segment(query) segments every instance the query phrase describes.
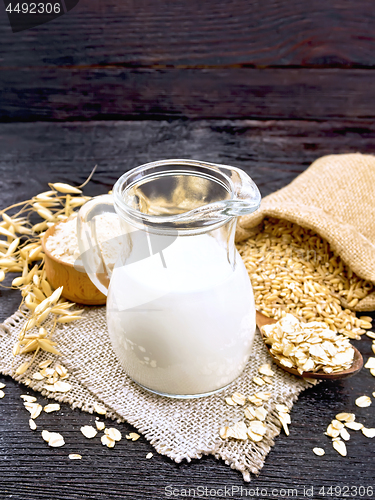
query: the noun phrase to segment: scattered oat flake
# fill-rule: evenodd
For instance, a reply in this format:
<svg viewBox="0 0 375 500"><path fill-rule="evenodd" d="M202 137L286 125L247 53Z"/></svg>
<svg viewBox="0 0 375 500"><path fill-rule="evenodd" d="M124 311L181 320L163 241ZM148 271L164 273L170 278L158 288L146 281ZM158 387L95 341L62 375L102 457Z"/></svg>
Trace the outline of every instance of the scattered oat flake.
<svg viewBox="0 0 375 500"><path fill-rule="evenodd" d="M60 377L65 377L68 372L68 371L63 365L59 364L58 363L55 367L55 370Z"/></svg>
<svg viewBox="0 0 375 500"><path fill-rule="evenodd" d="M232 400L236 403L242 406L245 404L246 400L246 396L245 396L242 394L237 392L232 395Z"/></svg>
<svg viewBox="0 0 375 500"><path fill-rule="evenodd" d="M272 393L268 392L259 392L255 394L255 397L263 401L268 401L269 399L272 395Z"/></svg>
<svg viewBox="0 0 375 500"><path fill-rule="evenodd" d="M225 401L229 406L236 406L236 404L231 397L227 397L226 396Z"/></svg>
<svg viewBox="0 0 375 500"><path fill-rule="evenodd" d="M135 441L139 439L140 437L141 436L136 433L132 433L134 432L130 433L128 433L130 434L126 436L126 439L132 439L130 440Z"/></svg>
<svg viewBox="0 0 375 500"><path fill-rule="evenodd" d="M375 377L375 368L373 368L371 369L370 370L371 375Z"/></svg>
<svg viewBox="0 0 375 500"><path fill-rule="evenodd" d="M349 413L343 412L341 413L340 413L335 416L336 420L341 421L348 422L352 422L355 420L355 416L353 413Z"/></svg>
<svg viewBox="0 0 375 500"><path fill-rule="evenodd" d="M265 383L268 384L273 384L274 380L273 382L273 379L267 376L263 376L262 378Z"/></svg>
<svg viewBox="0 0 375 500"><path fill-rule="evenodd" d="M5 394L3 390L0 390L0 399L4 398L5 396Z"/></svg>
<svg viewBox="0 0 375 500"><path fill-rule="evenodd" d="M149 453L146 455L146 459L151 459L153 457L153 453L149 452L151 453Z"/></svg>
<svg viewBox="0 0 375 500"><path fill-rule="evenodd" d="M55 385L53 384L54 385L49 384L45 384L44 386L43 384L43 388L50 392L55 392Z"/></svg>
<svg viewBox="0 0 375 500"><path fill-rule="evenodd" d="M115 445L116 441L111 439L108 435L104 434L105 435L101 436L101 440L102 444L108 447L109 448L113 448Z"/></svg>
<svg viewBox="0 0 375 500"><path fill-rule="evenodd" d="M345 441L351 440L350 439L350 435L348 431L347 431L345 427L340 430L340 437Z"/></svg>
<svg viewBox="0 0 375 500"><path fill-rule="evenodd" d="M33 419L37 418L40 414L43 408L42 405L41 405L37 403L31 403L25 402L24 405L25 407L30 413L31 418Z"/></svg>
<svg viewBox="0 0 375 500"><path fill-rule="evenodd" d="M105 434L109 436L110 438L111 439L115 441L120 441L122 438L121 432L118 429L114 428L109 428L105 429Z"/></svg>
<svg viewBox="0 0 375 500"><path fill-rule="evenodd" d="M372 369L375 368L375 357L369 357L365 365L363 366L368 369Z"/></svg>
<svg viewBox="0 0 375 500"><path fill-rule="evenodd" d="M265 381L261 378L256 376L254 377L253 378L253 382L258 385L261 386L265 384Z"/></svg>
<svg viewBox="0 0 375 500"><path fill-rule="evenodd" d="M100 431L105 429L105 423L100 421L95 421L96 426L97 430L99 430Z"/></svg>
<svg viewBox="0 0 375 500"><path fill-rule="evenodd" d="M356 422L352 421L354 422L346 422L345 425L348 428L352 430L361 430L363 428L363 424L359 423L360 422Z"/></svg>
<svg viewBox="0 0 375 500"><path fill-rule="evenodd" d="M260 374L272 377L274 374L270 366L270 364L264 364L260 366L258 370Z"/></svg>
<svg viewBox="0 0 375 500"><path fill-rule="evenodd" d="M366 334L369 338L374 339L375 339L375 333L370 331L367 331Z"/></svg>
<svg viewBox="0 0 375 500"><path fill-rule="evenodd" d="M32 403L37 401L37 398L32 396L26 395L21 395L20 398L27 402Z"/></svg>
<svg viewBox="0 0 375 500"><path fill-rule="evenodd" d="M26 378L22 383L27 386L29 386L31 382L32 381L28 378Z"/></svg>
<svg viewBox="0 0 375 500"><path fill-rule="evenodd" d="M245 419L246 417L249 420L253 420L255 417L255 410L253 408L249 408L249 407L244 410Z"/></svg>
<svg viewBox="0 0 375 500"><path fill-rule="evenodd" d="M371 404L372 403L370 397L369 397L365 395L360 397L355 400L355 404L359 407L369 407Z"/></svg>
<svg viewBox="0 0 375 500"><path fill-rule="evenodd" d="M69 454L69 459L74 460L78 460L82 459L82 456L79 454Z"/></svg>
<svg viewBox="0 0 375 500"><path fill-rule="evenodd" d="M85 437L90 439L95 437L97 435L97 431L94 427L87 425L80 428L80 429L82 433Z"/></svg>
<svg viewBox="0 0 375 500"><path fill-rule="evenodd" d="M372 395L375 399L375 390L372 394Z"/></svg>
<svg viewBox="0 0 375 500"><path fill-rule="evenodd" d="M279 413L278 417L283 427L284 431L287 436L289 436L289 430L288 425L290 422L290 418L289 414L285 413Z"/></svg>
<svg viewBox="0 0 375 500"><path fill-rule="evenodd" d="M330 423L327 428L327 429L325 433L326 435L333 438L337 438L340 434L340 430L339 429L335 429L332 425L332 423Z"/></svg>
<svg viewBox="0 0 375 500"><path fill-rule="evenodd" d="M263 403L261 399L254 395L253 396L249 396L248 399L249 401L257 406L261 406Z"/></svg>
<svg viewBox="0 0 375 500"><path fill-rule="evenodd" d="M253 441L256 442L260 442L263 438L263 436L255 433L250 429L248 429L247 432L248 437Z"/></svg>
<svg viewBox="0 0 375 500"><path fill-rule="evenodd" d="M256 434L263 436L266 432L267 428L265 424L262 422L258 420L254 420L252 421L251 421L248 427L248 431L250 428L250 431Z"/></svg>
<svg viewBox="0 0 375 500"><path fill-rule="evenodd" d="M45 377L39 372L35 372L32 376L33 379L39 381L43 380Z"/></svg>
<svg viewBox="0 0 375 500"><path fill-rule="evenodd" d="M368 438L374 438L375 436L375 428L365 428L364 426L361 430L364 435Z"/></svg>
<svg viewBox="0 0 375 500"><path fill-rule="evenodd" d="M59 381L54 384L54 390L57 392L66 392L70 391L72 387L69 383L60 381Z"/></svg>
<svg viewBox="0 0 375 500"><path fill-rule="evenodd" d="M40 406L39 403L36 408L31 412L31 419L35 419L39 416L42 411L43 408L41 404Z"/></svg>
<svg viewBox="0 0 375 500"><path fill-rule="evenodd" d="M247 427L245 423L243 422L238 422L228 428L227 437L240 440L247 440L248 435L247 434Z"/></svg>
<svg viewBox="0 0 375 500"><path fill-rule="evenodd" d="M47 442L49 441L50 433L49 431L45 430L43 430L41 434L43 439Z"/></svg>
<svg viewBox="0 0 375 500"><path fill-rule="evenodd" d="M346 456L347 455L347 451L346 446L344 442L340 440L336 440L331 444L333 444L333 448L342 456Z"/></svg>
<svg viewBox="0 0 375 500"><path fill-rule="evenodd" d="M219 432L220 437L223 439L227 439L228 437L229 427L222 427ZM129 439L128 435L127 437L126 435L126 439Z"/></svg>
<svg viewBox="0 0 375 500"><path fill-rule="evenodd" d="M55 369L51 368L46 368L41 372L42 374L43 375L47 377L53 376L55 373Z"/></svg>
<svg viewBox="0 0 375 500"><path fill-rule="evenodd" d="M310 384L313 385L315 385L319 383L319 380L318 379L314 379L306 377L303 379Z"/></svg>
<svg viewBox="0 0 375 500"><path fill-rule="evenodd" d="M98 414L102 415L106 415L106 408L100 405L95 403L94 406L94 411Z"/></svg>
<svg viewBox="0 0 375 500"><path fill-rule="evenodd" d="M2 383L0 383L0 389L2 389L6 387L6 384Z"/></svg>
<svg viewBox="0 0 375 500"><path fill-rule="evenodd" d="M286 405L281 404L277 404L276 406L276 410L279 412L284 413L289 413L290 410L289 409Z"/></svg>
<svg viewBox="0 0 375 500"><path fill-rule="evenodd" d="M65 443L64 439L62 435L58 433L50 432L52 433L49 433L48 445L52 447L60 447L65 445Z"/></svg>
<svg viewBox="0 0 375 500"><path fill-rule="evenodd" d="M45 406L43 410L47 413L51 413L51 412L60 410L60 405L58 404L49 404Z"/></svg>
<svg viewBox="0 0 375 500"><path fill-rule="evenodd" d="M315 447L316 448L312 448L314 449L312 450L314 454L318 456L322 456L325 455L325 450L323 448Z"/></svg>
<svg viewBox="0 0 375 500"><path fill-rule="evenodd" d="M34 420L30 418L29 421L29 426L31 430L36 430L37 428L37 426Z"/></svg>
<svg viewBox="0 0 375 500"><path fill-rule="evenodd" d="M51 365L52 361L53 360L47 360L40 362L39 365L38 365L40 369L44 369L49 367Z"/></svg>
<svg viewBox="0 0 375 500"><path fill-rule="evenodd" d="M333 420L332 420L331 424L334 429L341 430L344 426L345 425L341 422L335 419Z"/></svg>
<svg viewBox="0 0 375 500"><path fill-rule="evenodd" d="M268 412L267 411L265 408L258 408L254 410L254 415L258 420L263 421L265 420Z"/></svg>

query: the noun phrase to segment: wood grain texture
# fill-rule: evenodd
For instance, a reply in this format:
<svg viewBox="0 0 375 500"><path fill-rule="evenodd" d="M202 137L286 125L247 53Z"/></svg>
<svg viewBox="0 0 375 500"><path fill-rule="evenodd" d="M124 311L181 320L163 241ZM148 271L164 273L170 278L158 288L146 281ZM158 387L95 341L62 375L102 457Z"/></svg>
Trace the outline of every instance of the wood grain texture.
<svg viewBox="0 0 375 500"><path fill-rule="evenodd" d="M308 167L310 163L322 155L355 152L375 154L375 123L371 120L326 122L223 120L193 121L174 120L170 122L164 121L53 123L24 123L0 124L0 188L2 203L5 207L26 198L29 194L44 191L48 182L70 182L75 179L78 185L83 182L97 163L98 168L93 179L87 188L90 195L102 194L110 189L119 176L127 170L150 161L166 158L189 158L224 163L242 168L249 173L259 187L263 196L278 189L289 182Z"/></svg>
<svg viewBox="0 0 375 500"><path fill-rule="evenodd" d="M375 21L375 13L372 0L309 1L305 0L272 0L265 2L254 0L211 1L201 2L197 0L141 0L136 2L132 0L80 0L79 4L68 14L52 22L15 35L11 32L5 12L1 9L0 17L2 37L2 65L12 67L66 67L87 65L107 66L112 64L137 67L144 66L180 66L187 67L248 65L263 66L304 66L309 65L374 67L375 63L375 41L373 28Z"/></svg>
<svg viewBox="0 0 375 500"><path fill-rule="evenodd" d="M79 427L94 422L95 417L63 405L60 412L41 415L37 420L38 430L34 432L28 428L28 415L19 396L29 391L7 377L0 377L7 385L5 398L0 401L0 500L120 500L124 499L161 500L166 498L166 487L171 486L181 492L181 488L237 488L228 498L238 499L246 497L241 487L255 490L247 498L285 498L285 490L295 488L299 494L292 498L305 499L303 487L314 488L313 498L336 500L344 496L332 490L332 495L327 495L327 487L374 486L374 443L359 432L351 431L351 439L348 443L348 457L343 458L334 451L329 440L323 433L331 419L340 411L355 411L357 418L368 427L375 427L373 407L357 408L354 404L355 397L374 391L373 379L368 370L363 370L356 376L347 380L323 383L303 393L293 408L291 415L290 437L280 434L258 478L253 476L251 484L245 484L240 474L212 457L176 464L156 453L150 461L145 458L152 448L143 437L135 443L123 440L112 450L103 447L98 439L88 440L81 435ZM44 189L48 180L81 184L96 162L99 166L92 182L84 190L89 195L105 193L125 170L146 162L162 158L183 157L226 163L245 169L259 185L263 195L282 187L307 168L311 161L324 154L356 151L375 153L375 126L372 121L319 123L315 122L278 122L232 121L186 122L177 120L170 122L22 123L0 125L0 179L1 207L29 197ZM0 321L17 309L19 297L16 291L0 290ZM44 428L63 433L67 444L63 448L51 449L43 442L39 431ZM371 340L366 338L355 343L366 359L371 355ZM325 457L316 457L311 451L316 445L326 449ZM69 461L68 453L82 453L83 461ZM125 424L114 424L124 434L134 429ZM194 498L177 494L174 498ZM326 495L319 494L323 485ZM47 402L36 393L40 402ZM364 498L357 494L349 498ZM209 494L201 498L215 498Z"/></svg>
<svg viewBox="0 0 375 500"><path fill-rule="evenodd" d="M0 121L8 121L112 119L214 118L224 118L328 119L345 118L354 119L375 117L375 71L356 69L345 70L335 69L253 69L249 68L227 69L195 69L135 70L114 68L110 69L81 69L61 70L53 69L3 69L0 73L2 96L0 107Z"/></svg>
<svg viewBox="0 0 375 500"><path fill-rule="evenodd" d="M214 2L145 0L140 2L108 0L82 0L72 11L50 23L16 34L12 33L4 11L0 10L0 26L2 41L0 52L0 121L111 119L181 117L196 118L325 119L374 117L374 96L375 38L373 32L375 13L372 0L308 1L293 0L289 2L274 0L267 2L240 0Z"/></svg>

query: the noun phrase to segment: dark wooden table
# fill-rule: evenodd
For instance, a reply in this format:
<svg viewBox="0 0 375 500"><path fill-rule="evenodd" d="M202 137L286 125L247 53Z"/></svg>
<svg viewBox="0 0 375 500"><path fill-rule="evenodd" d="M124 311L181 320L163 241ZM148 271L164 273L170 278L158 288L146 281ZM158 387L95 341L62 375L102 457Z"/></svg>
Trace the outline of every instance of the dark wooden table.
<svg viewBox="0 0 375 500"><path fill-rule="evenodd" d="M338 455L322 432L338 411L355 411L358 420L370 427L375 427L374 406L361 409L354 405L355 397L375 391L374 378L364 368L358 376L339 382L323 383L306 391L293 407L290 437L280 434L259 476L249 484L243 482L241 474L210 456L188 463L176 464L156 453L150 461L145 458L147 453L154 450L143 437L137 442L122 441L113 449L104 448L98 441L92 442L83 437L79 430L80 426L94 422L94 417L63 405L61 411L39 417L38 423L47 422L66 437L66 447L54 449L47 447L38 433L29 430L27 414L19 394L32 393L8 377L0 377L6 384L6 397L0 401L0 499L34 500L133 499L164 499L173 485L176 495L170 498L185 498L183 489L205 487L212 489L211 493L199 490L203 498L213 498L217 489L227 487L227 498L247 498L241 488L253 489L249 498L283 498L296 489L299 494L293 498L308 498L304 491L313 488L313 498L344 498L344 487L374 486L374 443L359 432L352 432L346 459ZM48 181L82 183L94 165L98 163L98 170L85 192L91 195L105 193L124 170L157 158L182 157L224 162L243 168L254 178L264 195L285 185L320 155L335 152L365 151L374 152L375 127L372 122L346 123L227 121L187 121L100 122L80 123L20 123L0 125L0 157L1 207L30 197L44 189ZM0 290L1 321L17 308L20 295L16 291ZM355 343L367 359L371 352L371 340L366 337ZM314 446L322 446L328 451L324 457L318 458L311 452ZM84 458L80 461L70 461L67 454L78 451ZM123 434L133 430L128 424L117 425ZM359 493L348 498L364 498Z"/></svg>
<svg viewBox="0 0 375 500"><path fill-rule="evenodd" d="M286 185L318 157L325 154L351 152L375 153L375 12L373 0L294 0L284 1L228 0L205 1L193 0L81 0L70 12L47 24L13 34L4 9L0 5L0 208L40 193L51 180L81 184L96 163L99 168L85 192L91 196L107 192L123 171L151 160L182 157L222 162L245 169L257 183L264 196ZM152 448L143 437L134 443L123 439L113 450L85 439L78 429L95 418L63 405L59 412L39 417L40 421L52 422L67 438L65 447L51 450L28 426L28 418L19 395L29 391L4 376L6 397L0 401L0 500L71 500L164 499L174 486L174 498L193 498L194 488L205 487L213 491L196 490L196 498L215 498L215 492L226 487L226 498L291 498L306 499L371 498L371 491L358 488L375 487L374 442L352 431L346 459L335 453L323 431L338 411L355 411L359 420L369 427L375 427L374 405L363 410L354 406L355 397L375 391L374 379L366 369L357 376L341 382L323 383L303 393L293 408L290 436L280 435L259 476L246 485L238 472L211 457L179 465L156 453L150 461L145 458ZM0 321L17 309L19 293L1 289L0 294ZM371 341L366 337L356 344L366 358L371 354ZM328 454L320 458L311 453L314 446L324 446ZM68 453L81 452L82 461L69 461ZM124 424L119 426L123 434L133 429ZM63 0L67 9L76 0ZM193 490L184 495L183 488Z"/></svg>

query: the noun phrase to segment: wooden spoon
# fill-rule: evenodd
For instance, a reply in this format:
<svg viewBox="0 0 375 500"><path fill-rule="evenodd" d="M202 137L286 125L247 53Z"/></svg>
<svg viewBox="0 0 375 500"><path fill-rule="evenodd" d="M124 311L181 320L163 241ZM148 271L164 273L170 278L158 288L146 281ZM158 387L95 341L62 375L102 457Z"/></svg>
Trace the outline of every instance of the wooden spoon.
<svg viewBox="0 0 375 500"><path fill-rule="evenodd" d="M307 378L329 380L335 380L349 377L359 372L363 365L363 359L361 354L353 345L354 353L353 364L349 369L334 373L329 374L322 372L303 372L301 375L296 369L283 366L276 357L274 357L270 351L270 347L266 344L269 353L276 365L277 365L284 370L292 374L300 377ZM276 323L276 320L268 317L257 311L256 312L256 323L258 327L262 334L263 340L265 340L261 329L264 325Z"/></svg>

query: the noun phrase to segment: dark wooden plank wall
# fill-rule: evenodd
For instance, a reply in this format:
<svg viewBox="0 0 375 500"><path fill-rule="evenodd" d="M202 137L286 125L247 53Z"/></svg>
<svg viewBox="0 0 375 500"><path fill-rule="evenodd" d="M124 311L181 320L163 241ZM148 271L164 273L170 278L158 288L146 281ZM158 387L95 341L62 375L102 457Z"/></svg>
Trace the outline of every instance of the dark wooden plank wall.
<svg viewBox="0 0 375 500"><path fill-rule="evenodd" d="M12 33L4 9L0 9L1 46L0 51L0 121L53 120L174 118L179 117L197 118L320 119L344 118L361 119L375 117L375 6L372 0L294 0L286 1L223 0L202 2L198 0L80 0L79 4L67 14L47 24L20 33Z"/></svg>

